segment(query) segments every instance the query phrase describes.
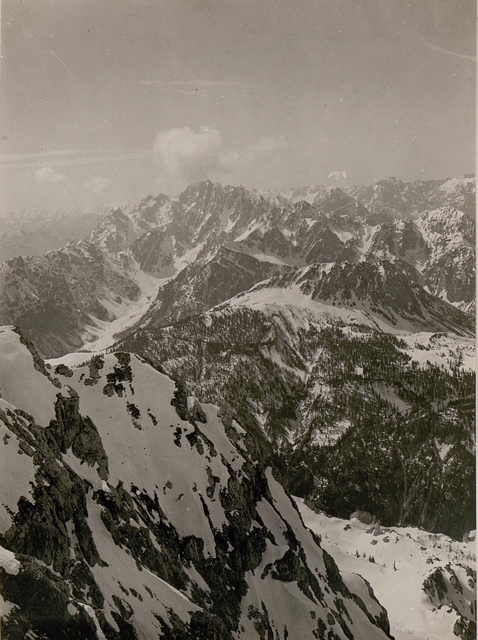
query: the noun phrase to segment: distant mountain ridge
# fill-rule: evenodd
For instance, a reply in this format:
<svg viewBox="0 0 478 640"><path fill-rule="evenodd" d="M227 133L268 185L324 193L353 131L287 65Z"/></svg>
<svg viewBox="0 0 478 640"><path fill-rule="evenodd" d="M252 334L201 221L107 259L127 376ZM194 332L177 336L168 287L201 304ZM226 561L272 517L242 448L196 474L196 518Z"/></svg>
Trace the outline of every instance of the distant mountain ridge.
<svg viewBox="0 0 478 640"><path fill-rule="evenodd" d="M467 174L461 178L448 178L436 180L418 180L407 182L391 177L379 181L371 185L357 185L341 188L319 185L267 192L263 192L265 196L288 200L294 202L304 200L312 204L319 204L335 192L340 191L355 200L379 221L390 221L390 218L400 217L413 219L419 216L429 209L441 206L452 206L462 211L471 218L475 220L476 208L476 179L474 174Z"/></svg>
<svg viewBox="0 0 478 640"><path fill-rule="evenodd" d="M10 212L0 217L0 263L12 258L19 256L41 255L51 250L59 249L71 240L78 241L83 239L96 225L107 212L111 209L111 205L95 207L86 211L75 209L68 211L50 211L46 210L29 212Z"/></svg>
<svg viewBox="0 0 478 640"><path fill-rule="evenodd" d="M430 293L467 312L473 313L475 292L474 267L474 221L450 204L426 211L416 220L403 220L400 216L390 222L370 223L370 213L363 205L339 189L323 190L318 205L283 196L266 198L240 187L224 186L208 181L189 186L175 201L164 195L144 199L141 203L111 210L82 243L69 245L46 256L8 260L0 270L0 289L3 300L0 321L20 326L46 355L60 355L89 341L107 322L128 314L132 306L139 307L158 290L154 309L174 304L174 314L164 316L164 322L174 321L223 301L278 273L319 263L372 263L385 259ZM437 181L430 186L434 198L441 192L446 203L460 200L464 188L471 190L471 178L460 181ZM57 319L45 334L43 317L48 313ZM410 199L417 188L395 180ZM469 326L469 320L457 317L454 326ZM177 289L182 295L168 303L167 298ZM147 316L157 314L152 307ZM416 328L426 329L421 322ZM437 330L436 323L428 329Z"/></svg>

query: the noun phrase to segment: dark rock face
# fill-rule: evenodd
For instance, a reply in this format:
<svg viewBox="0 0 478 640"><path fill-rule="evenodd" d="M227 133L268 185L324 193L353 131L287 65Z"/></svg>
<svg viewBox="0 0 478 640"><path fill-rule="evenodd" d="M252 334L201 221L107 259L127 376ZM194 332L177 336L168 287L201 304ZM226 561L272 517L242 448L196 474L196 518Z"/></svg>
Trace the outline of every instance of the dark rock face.
<svg viewBox="0 0 478 640"><path fill-rule="evenodd" d="M463 302L466 307L470 308L470 303L474 302L474 292L476 287L475 268L475 255L473 250L468 247L459 247L438 258L433 263L426 268L423 273L431 291L436 294L442 292L446 292L448 300L455 303ZM456 264L460 265L457 270Z"/></svg>
<svg viewBox="0 0 478 640"><path fill-rule="evenodd" d="M232 639L242 632L249 638L262 638L269 632L282 640L298 635L304 637L325 633L342 640L356 636L356 629L367 629L377 637L390 638L387 614L368 590L362 587L358 596L314 537L304 526L292 502L267 467L268 451L230 418L219 419L215 407L203 406L188 396L183 382L175 384L136 357L122 351L71 369L56 397L55 416L46 427L5 399L0 400L0 423L10 455L4 473L12 473L19 455L34 476L27 491L10 483L9 495L4 497L11 506L2 514L1 548L2 595L9 607L2 621L2 636L8 640L35 634L50 638L82 637L119 639L143 637ZM20 358L26 348L14 334ZM113 396L102 392L111 383L116 387Z"/></svg>
<svg viewBox="0 0 478 640"><path fill-rule="evenodd" d="M289 239L285 237L281 230L277 227L272 227L271 229L263 233L257 229L253 231L243 240L238 241L234 243L237 248L246 252L249 250L252 254L261 253L270 256L275 256L287 263L291 261L292 265L295 261L300 260L301 252L295 244Z"/></svg>
<svg viewBox="0 0 478 640"><path fill-rule="evenodd" d="M133 256L139 264L142 271L160 277L167 277L174 274L174 252L172 240L163 230L155 229L146 233L141 236L131 244L131 251Z"/></svg>
<svg viewBox="0 0 478 640"><path fill-rule="evenodd" d="M330 228L328 225L323 226L320 222L316 222L308 232L305 240L304 255L307 264L326 262L343 262L349 260L355 260L356 254L352 247L342 242L334 232Z"/></svg>
<svg viewBox="0 0 478 640"><path fill-rule="evenodd" d="M111 253L117 253L127 248L131 243L135 239L136 235L133 224L129 217L119 208L114 208L108 215L106 219L102 221L92 233L93 238L102 236L103 229L107 234L104 241L105 248Z"/></svg>
<svg viewBox="0 0 478 640"><path fill-rule="evenodd" d="M449 563L446 567L437 567L425 580L423 584L423 590L432 604L438 607L445 606L455 611L458 617L453 629L454 635L465 640L471 640L476 637L476 613L475 609L476 599L475 585L476 581L476 572L468 566L460 568L466 569L467 582L462 583Z"/></svg>
<svg viewBox="0 0 478 640"><path fill-rule="evenodd" d="M335 188L330 191L326 198L321 199L314 201L314 205L318 207L322 212L328 216L331 222L340 224L340 220L346 217L359 218L367 215L368 211L360 202L344 192L339 188Z"/></svg>
<svg viewBox="0 0 478 640"><path fill-rule="evenodd" d="M372 239L368 252L370 256L381 255L384 257L395 256L402 259L406 259L408 255L414 253L424 257L429 253L429 249L422 235L419 230L413 222L406 220L399 224L389 223L380 224Z"/></svg>
<svg viewBox="0 0 478 640"><path fill-rule="evenodd" d="M141 321L141 325L166 326L186 317L208 309L230 298L239 293L247 290L256 284L287 268L268 262L263 262L245 252L239 250L231 243L220 247L211 258L207 258L186 268L174 279L159 288L156 299Z"/></svg>

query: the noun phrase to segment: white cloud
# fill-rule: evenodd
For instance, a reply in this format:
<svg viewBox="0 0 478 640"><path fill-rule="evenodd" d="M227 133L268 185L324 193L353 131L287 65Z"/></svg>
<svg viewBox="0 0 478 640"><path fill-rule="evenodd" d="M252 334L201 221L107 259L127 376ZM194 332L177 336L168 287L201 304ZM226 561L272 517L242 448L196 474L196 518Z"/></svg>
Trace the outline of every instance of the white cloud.
<svg viewBox="0 0 478 640"><path fill-rule="evenodd" d="M111 180L102 176L95 176L88 180L85 184L86 189L87 189L93 193L97 194L102 193L107 190L111 188L114 184Z"/></svg>
<svg viewBox="0 0 478 640"><path fill-rule="evenodd" d="M250 176L255 174L263 165L271 166L281 162L283 158L281 151L289 147L283 136L260 137L248 146L238 149L224 148L221 134L219 130L202 125L197 133L189 127L171 129L162 132L157 136L154 146L154 154L157 159L160 172L158 178L157 187L168 192L177 192L193 182L197 182L208 178L221 180L221 175L227 174L232 182L250 181Z"/></svg>
<svg viewBox="0 0 478 640"><path fill-rule="evenodd" d="M35 173L34 176L35 181L41 184L53 184L65 182L68 180L68 177L64 174L55 171L50 167L39 168Z"/></svg>
<svg viewBox="0 0 478 640"><path fill-rule="evenodd" d="M217 129L201 126L198 133L189 127L177 128L161 132L156 139L154 147L155 154L160 164L161 171L165 173L167 178L180 184L198 181L208 178L211 173L226 170L222 157L222 142L221 133Z"/></svg>

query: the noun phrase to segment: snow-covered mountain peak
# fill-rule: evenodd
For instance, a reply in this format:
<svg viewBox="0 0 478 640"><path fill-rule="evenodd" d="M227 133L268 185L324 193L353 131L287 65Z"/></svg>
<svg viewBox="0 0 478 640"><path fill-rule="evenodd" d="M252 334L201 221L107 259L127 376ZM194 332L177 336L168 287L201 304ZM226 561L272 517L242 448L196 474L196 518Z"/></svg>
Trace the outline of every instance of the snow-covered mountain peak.
<svg viewBox="0 0 478 640"><path fill-rule="evenodd" d="M448 179L440 185L439 189L447 193L453 193L465 189L474 189L476 186L476 178L473 174L469 174L461 178L452 178Z"/></svg>
<svg viewBox="0 0 478 640"><path fill-rule="evenodd" d="M416 224L424 233L435 234L429 239L436 242L446 238L451 235L461 234L466 241L470 243L474 242L475 230L475 223L461 211L452 206L446 206L428 211L416 220Z"/></svg>

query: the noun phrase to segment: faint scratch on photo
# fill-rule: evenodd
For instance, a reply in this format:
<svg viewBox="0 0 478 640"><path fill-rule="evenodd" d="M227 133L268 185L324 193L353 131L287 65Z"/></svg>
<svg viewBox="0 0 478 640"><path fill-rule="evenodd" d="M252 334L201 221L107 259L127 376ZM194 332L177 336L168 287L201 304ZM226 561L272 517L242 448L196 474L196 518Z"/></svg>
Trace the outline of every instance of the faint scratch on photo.
<svg viewBox="0 0 478 640"><path fill-rule="evenodd" d="M38 39L26 30L22 22L19 21L26 35L32 39L37 42L50 52L65 68L73 81L82 102L85 107L86 104L77 82L74 76L64 61L53 51L43 42Z"/></svg>

